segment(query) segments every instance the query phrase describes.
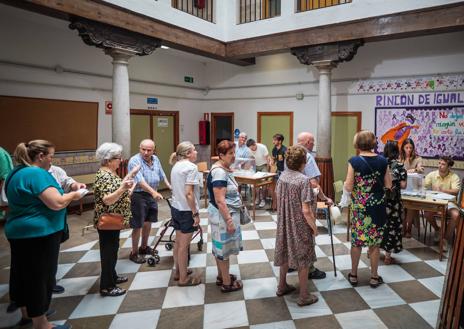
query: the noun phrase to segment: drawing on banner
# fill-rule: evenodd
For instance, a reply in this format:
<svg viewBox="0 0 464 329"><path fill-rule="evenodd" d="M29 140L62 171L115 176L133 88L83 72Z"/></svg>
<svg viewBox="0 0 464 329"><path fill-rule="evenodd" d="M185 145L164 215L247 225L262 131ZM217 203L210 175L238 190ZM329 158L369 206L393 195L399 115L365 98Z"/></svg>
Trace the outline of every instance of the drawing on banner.
<svg viewBox="0 0 464 329"><path fill-rule="evenodd" d="M400 144L408 137L414 140L417 151L422 157L429 158L438 158L439 156L446 155L452 156L455 160L464 160L464 107L459 105L450 105L448 106L420 106L398 107L376 107L376 113L375 132L379 139L376 151L379 153L383 150L385 143L389 140L396 140Z"/></svg>

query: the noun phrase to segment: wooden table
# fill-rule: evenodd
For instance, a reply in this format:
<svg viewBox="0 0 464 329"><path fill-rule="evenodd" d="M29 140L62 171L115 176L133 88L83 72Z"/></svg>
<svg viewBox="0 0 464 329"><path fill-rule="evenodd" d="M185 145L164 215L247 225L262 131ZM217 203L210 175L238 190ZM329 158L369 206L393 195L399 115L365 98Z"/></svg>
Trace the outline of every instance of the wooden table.
<svg viewBox="0 0 464 329"><path fill-rule="evenodd" d="M443 257L443 245L444 237L446 229L446 222L448 201L444 200L423 198L418 197L408 196L402 195L401 200L402 198L403 207L409 209L416 210L420 210L433 212L440 213L441 223L440 230L439 257L440 262Z"/></svg>
<svg viewBox="0 0 464 329"><path fill-rule="evenodd" d="M244 184L251 185L252 187L252 194L253 214L253 219L255 219L256 206L255 202L256 196L256 188L261 187L266 185L275 184L275 177L278 175L275 173L265 173L262 177L246 176L242 176L239 174L234 174L234 177L238 184Z"/></svg>

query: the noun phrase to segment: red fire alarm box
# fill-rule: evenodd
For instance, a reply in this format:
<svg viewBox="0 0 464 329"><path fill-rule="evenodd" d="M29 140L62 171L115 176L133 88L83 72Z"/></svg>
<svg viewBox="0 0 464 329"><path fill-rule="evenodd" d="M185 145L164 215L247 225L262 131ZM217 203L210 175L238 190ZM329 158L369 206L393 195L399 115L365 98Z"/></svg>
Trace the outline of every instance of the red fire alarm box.
<svg viewBox="0 0 464 329"><path fill-rule="evenodd" d="M204 9L206 4L206 0L194 0L194 6L199 9Z"/></svg>
<svg viewBox="0 0 464 329"><path fill-rule="evenodd" d="M205 113L204 115L204 119L203 120L199 122L199 144L202 145L209 145L210 143L210 128L209 113Z"/></svg>

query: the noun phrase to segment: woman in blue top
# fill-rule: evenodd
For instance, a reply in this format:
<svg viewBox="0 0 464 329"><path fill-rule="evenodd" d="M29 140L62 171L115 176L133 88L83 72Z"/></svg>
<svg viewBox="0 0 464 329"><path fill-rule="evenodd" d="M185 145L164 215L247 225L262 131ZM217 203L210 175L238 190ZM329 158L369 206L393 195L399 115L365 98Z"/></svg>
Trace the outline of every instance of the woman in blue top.
<svg viewBox="0 0 464 329"><path fill-rule="evenodd" d="M56 181L48 171L54 155L54 145L47 141L41 140L34 140L28 143L20 143L14 153L14 159L18 165L10 174L5 181L10 210L5 227L5 233L9 241L11 250L10 287L9 293L11 298L21 309L23 317L21 323L27 322L32 317L33 328L50 328L51 326L46 317L50 303L56 275L60 242L65 225L66 207L71 201L80 199L80 192L76 191L65 194ZM70 325L59 325L52 328L67 329Z"/></svg>
<svg viewBox="0 0 464 329"><path fill-rule="evenodd" d="M382 242L384 227L386 223L386 205L384 188L391 189L392 181L387 161L383 156L378 155L372 151L376 144L376 139L374 134L370 131L363 130L357 133L354 138L354 146L360 155L352 157L349 161L347 174L345 182L345 189L351 193L352 200L351 205L351 252L352 268L348 276L350 283L354 286L358 284L357 275L357 270L362 249L362 247L368 247L371 265L371 272L370 287L375 288L384 281L377 273L379 257L379 247Z"/></svg>

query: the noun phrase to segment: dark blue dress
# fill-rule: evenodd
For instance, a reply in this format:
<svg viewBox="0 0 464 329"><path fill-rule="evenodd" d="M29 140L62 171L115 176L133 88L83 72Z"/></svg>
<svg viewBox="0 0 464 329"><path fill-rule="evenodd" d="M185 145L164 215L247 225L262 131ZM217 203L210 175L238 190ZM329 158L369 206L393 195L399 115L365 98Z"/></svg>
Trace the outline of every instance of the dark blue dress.
<svg viewBox="0 0 464 329"><path fill-rule="evenodd" d="M352 245L357 247L378 246L382 243L384 227L386 223L386 211L384 185L384 178L388 164L386 159L382 156L354 156L349 161L354 170L354 184L352 193L351 214L351 227Z"/></svg>

